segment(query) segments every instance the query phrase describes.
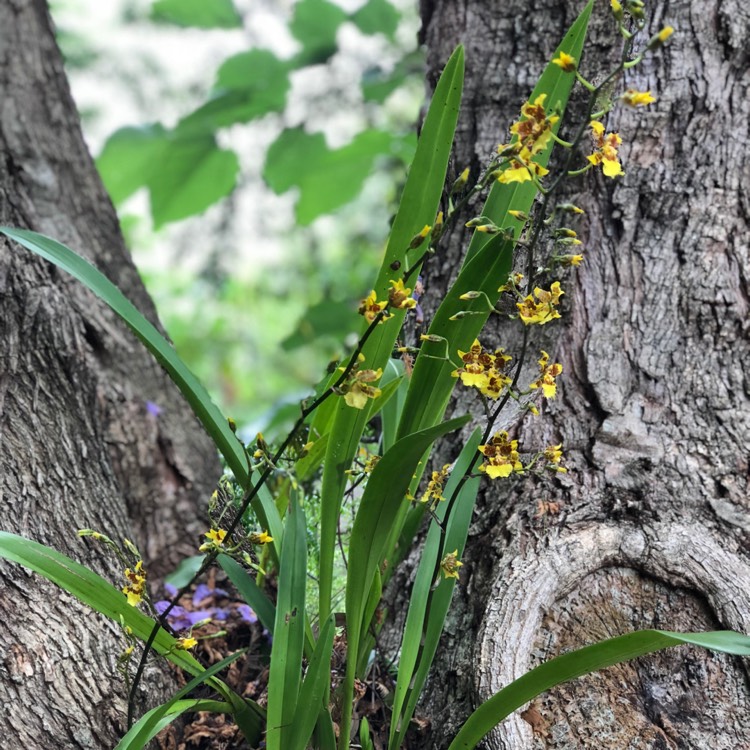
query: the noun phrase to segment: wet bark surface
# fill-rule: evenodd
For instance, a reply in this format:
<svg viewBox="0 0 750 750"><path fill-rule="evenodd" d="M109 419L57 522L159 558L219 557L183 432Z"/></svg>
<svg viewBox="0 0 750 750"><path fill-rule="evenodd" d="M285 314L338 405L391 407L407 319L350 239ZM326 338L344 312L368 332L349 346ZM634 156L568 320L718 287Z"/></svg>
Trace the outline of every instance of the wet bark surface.
<svg viewBox="0 0 750 750"><path fill-rule="evenodd" d="M76 537L77 528L95 528L118 540L127 537L138 545L152 580L167 572L186 554L193 554L202 529L201 510L220 471L214 449L165 373L111 312L76 281L30 254L0 239L0 528L48 544L96 570L121 587L122 570L103 548ZM10 0L0 8L0 223L29 228L53 236L88 257L155 323L157 316L124 246L115 215L84 144L44 2L40 0ZM15 565L0 563L0 702L5 716L0 748L112 748L124 722L123 689L114 665L125 644L117 628L58 589ZM150 670L143 693L144 705L171 686L171 679L161 667ZM161 409L158 415L149 411L149 401Z"/></svg>
<svg viewBox="0 0 750 750"><path fill-rule="evenodd" d="M539 348L564 365L557 398L543 407L541 418L513 414L504 421L528 452L562 441L571 473L546 480L531 478L492 483L481 493L445 635L420 711L432 723L416 746L442 748L476 704L544 659L575 647L640 628L750 630L750 589L748 473L749 397L748 238L750 234L750 71L747 44L750 14L740 2L692 1L647 4L653 15L639 47L666 24L677 28L668 46L625 75L624 88L650 89L659 101L645 110L616 109L607 117L607 130L621 133L624 176L612 181L592 172L567 184L563 196L587 210L577 228L585 244L586 262L575 274L563 274L564 318L534 331L527 381L533 380ZM560 687L513 715L485 744L492 748L726 748L750 746L747 663L685 647L645 658ZM421 2L431 85L457 42L466 44L467 78L452 176L468 164L476 175L498 142L508 142L507 130L582 2L493 3L486 0L430 0ZM615 28L607 3L596 4L582 72L595 82L616 61ZM444 254L426 270L425 309L436 306L469 235L459 220ZM520 324L498 323L487 327L482 343L519 349ZM482 414L477 403L462 395L452 409ZM392 598L403 603L407 572L393 587Z"/></svg>

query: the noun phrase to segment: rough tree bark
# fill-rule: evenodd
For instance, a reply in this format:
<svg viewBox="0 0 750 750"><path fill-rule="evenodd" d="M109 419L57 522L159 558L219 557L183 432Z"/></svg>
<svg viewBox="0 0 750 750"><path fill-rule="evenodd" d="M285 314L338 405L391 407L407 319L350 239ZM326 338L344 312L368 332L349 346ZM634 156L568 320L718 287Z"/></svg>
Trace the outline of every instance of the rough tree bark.
<svg viewBox="0 0 750 750"><path fill-rule="evenodd" d="M105 551L76 537L77 528L94 527L118 539L127 537L139 544L149 573L156 578L193 550L202 526L199 509L220 471L214 450L165 374L120 322L79 284L40 260L0 242L0 528L46 543L90 566L120 585L122 572ZM0 223L31 228L57 238L88 256L154 322L157 316L123 244L115 214L86 150L44 0L11 0L0 5ZM2 564L0 568L0 702L4 716L0 748L112 748L123 725L123 693L114 663L124 644L117 629L54 587L14 565ZM145 683L143 698L153 698L170 685L169 675L154 668ZM163 410L156 417L146 408L150 400Z"/></svg>
<svg viewBox="0 0 750 750"><path fill-rule="evenodd" d="M480 499L448 628L422 710L432 727L419 746L442 748L476 703L542 660L568 649L638 628L750 630L750 588L748 472L749 403L748 240L750 233L750 73L747 43L750 21L746 5L734 0L679 0L646 5L652 16L644 40L668 23L677 29L668 47L625 76L625 86L654 92L659 102L645 110L615 109L608 118L608 129L621 132L625 176L612 181L591 173L567 186L567 196L588 211L580 228L586 249L586 264L564 281L565 319L535 331L532 354L543 348L564 365L559 395L538 418L515 416L510 427L528 449L563 442L571 472L548 482L531 478L489 486ZM485 745L492 748L750 748L750 695L744 662L684 647L615 668L552 691L506 722ZM497 143L507 141L507 129L563 34L583 5L582 0L495 3L488 0L422 0L422 10L431 84L457 42L467 45L467 80L456 150L456 173L469 164L476 175ZM594 79L614 61L615 28L606 2L596 4L583 71ZM438 301L467 237L464 229L454 230L441 268L435 263L427 273L428 298ZM518 345L517 326L499 324L485 333L488 344Z"/></svg>

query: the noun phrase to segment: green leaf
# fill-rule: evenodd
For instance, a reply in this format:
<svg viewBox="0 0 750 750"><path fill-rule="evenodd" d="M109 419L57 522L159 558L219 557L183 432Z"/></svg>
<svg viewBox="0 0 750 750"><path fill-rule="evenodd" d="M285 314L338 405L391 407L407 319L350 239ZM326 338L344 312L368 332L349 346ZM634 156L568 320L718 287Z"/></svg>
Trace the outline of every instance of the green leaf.
<svg viewBox="0 0 750 750"><path fill-rule="evenodd" d="M407 501L405 496L418 463L435 440L467 423L471 417L465 416L445 422L430 429L415 433L396 443L378 462L368 480L351 530L346 592L347 640L347 665L343 697L340 747L347 748L351 717L353 691L360 638L365 627L364 616L376 574L383 559L395 522Z"/></svg>
<svg viewBox="0 0 750 750"><path fill-rule="evenodd" d="M36 542L7 532L0 532L0 556L29 568L65 590L93 609L119 624L121 620L127 626L131 628L134 635L144 641L149 638L155 622L138 609L129 605L124 594L99 575L59 552ZM184 650L174 650L176 639L160 627L152 646L156 652L166 656L172 662L192 675L200 675L205 670L198 661Z"/></svg>
<svg viewBox="0 0 750 750"><path fill-rule="evenodd" d="M281 750L288 747L288 741L293 731L293 719L298 705L305 634L305 598L307 567L306 529L304 513L296 498L296 492L291 491L291 507L287 520L281 554L273 642L269 677L266 742L268 750Z"/></svg>
<svg viewBox="0 0 750 750"><path fill-rule="evenodd" d="M409 78L421 80L424 66L424 56L422 50L416 50L398 61L392 71L387 71L378 66L366 70L362 75L361 86L364 100L383 104L390 94L406 83Z"/></svg>
<svg viewBox="0 0 750 750"><path fill-rule="evenodd" d="M381 421L382 453L387 452L396 440L396 434L403 404L408 387L408 379L405 375L405 369L402 360L391 359L387 362L381 382L390 382L398 378L398 385L395 395L384 404L381 411Z"/></svg>
<svg viewBox="0 0 750 750"><path fill-rule="evenodd" d="M495 182L491 189L484 207L480 213L490 218L499 227L513 227L516 239L522 230L522 226L509 215L509 210L518 210L528 213L537 193L536 188L533 182L507 184ZM574 74L565 72L550 60L528 99L533 102L542 94L546 95L545 106L549 113L555 108L560 114L560 120L551 128L555 134L559 131L575 79ZM580 60L587 33L589 20L593 7L593 0L589 0L584 9L572 25L555 51L551 59L557 57L562 50ZM488 243L490 236L485 233L474 231L464 262L465 266ZM555 143L551 140L548 147L534 158L542 167L547 165Z"/></svg>
<svg viewBox="0 0 750 750"><path fill-rule="evenodd" d="M382 596L382 576L380 570L376 568L370 591L363 611L362 624L362 629L359 640L359 652L357 656L356 674L365 675L375 641L370 625L380 603Z"/></svg>
<svg viewBox="0 0 750 750"><path fill-rule="evenodd" d="M350 17L353 23L359 28L361 32L368 35L382 34L394 42L400 16L399 11L387 0L370 0Z"/></svg>
<svg viewBox="0 0 750 750"><path fill-rule="evenodd" d="M464 549L479 487L479 478L470 478L463 485L446 521L447 505L441 501L435 513L445 527L445 540L442 544L442 531L434 521L429 529L413 586L401 646L397 681L393 701L389 743L390 750L396 750L401 747L437 649L455 585L455 579L442 580L433 591L435 574L443 554L456 550L460 559ZM443 495L449 499L470 466L481 440L481 431L476 429L464 446L454 465Z"/></svg>
<svg viewBox="0 0 750 750"><path fill-rule="evenodd" d="M201 567L205 559L205 555L197 555L182 560L174 571L165 577L164 581L179 589L188 584Z"/></svg>
<svg viewBox="0 0 750 750"><path fill-rule="evenodd" d="M460 300L460 296L469 291L486 291L490 297L497 296L498 286L506 280L511 268L512 258L512 244L503 239L501 235L496 235L480 251L475 260L463 268L441 303L430 325L428 333L444 340L423 342L414 367L399 426L399 438L414 431L434 424L442 418L457 380L451 374L458 365L458 350L467 351L484 326L489 315L486 311L456 320L449 319L456 313L471 307L470 303ZM446 355L454 359L455 363L445 359Z"/></svg>
<svg viewBox="0 0 750 750"><path fill-rule="evenodd" d="M293 35L302 45L302 51L295 57L295 62L298 67L309 65L324 63L337 51L336 37L339 26L347 19L347 15L339 6L325 0L299 0L294 8L294 15L289 25L289 29Z"/></svg>
<svg viewBox="0 0 750 750"><path fill-rule="evenodd" d="M145 714L118 743L115 750L139 750L162 730L184 713L191 712L231 713L231 704L222 701L199 699L184 699L171 702L169 710L160 714L160 718L151 728L144 743L135 744L129 737L134 730L140 730L151 718L162 710L163 706L156 707Z"/></svg>
<svg viewBox="0 0 750 750"><path fill-rule="evenodd" d="M362 717L360 724L359 737L362 750L375 750L371 739L369 724L366 717Z"/></svg>
<svg viewBox="0 0 750 750"><path fill-rule="evenodd" d="M367 177L371 174L376 157L390 152L394 137L387 132L376 130L367 130L360 133L348 144L338 149L329 149L322 133L308 134L302 127L284 130L268 150L263 175L268 185L279 195L295 186L299 188L300 196L295 209L297 221L303 225L308 225L319 216L334 211L354 199L359 193Z"/></svg>
<svg viewBox="0 0 750 750"><path fill-rule="evenodd" d="M466 291L485 291L491 300L497 299L499 286L507 281L512 262L512 244L498 235L490 236L475 231L458 278L442 302L429 328L429 333L447 339L447 356L457 359L457 351L468 349L483 327L488 317L483 299L467 302L459 299ZM436 423L442 418L456 382L451 373L455 366L448 361L423 355L446 356L446 343L432 344L427 342L416 361L399 431L400 437ZM521 232L520 224L508 214L509 210L529 211L536 195L536 188L531 182L503 184L495 182L484 207L479 213L488 216L500 227L512 227L516 236ZM549 62L531 96L532 101L542 94L547 94L546 104L564 113L575 77ZM556 54L564 49L579 60L594 0L590 0L557 49ZM457 312L474 308L483 312L455 321L449 319ZM553 142L537 159L542 166L548 164Z"/></svg>
<svg viewBox="0 0 750 750"><path fill-rule="evenodd" d="M558 684L578 677L664 648L686 644L691 644L717 651L744 656L750 656L750 637L733 631L721 631L687 634L656 630L643 630L603 641L559 656L542 664L511 683L489 699L473 712L451 744L448 750L470 750L496 726L511 713L535 697Z"/></svg>
<svg viewBox="0 0 750 750"><path fill-rule="evenodd" d="M177 706L181 699L214 675L220 672L248 651L248 649L242 649L208 668L205 672L191 680L168 701L145 714L139 721L135 723L117 745L115 750L140 750L163 728L162 719L169 716L169 722L173 721L183 712L195 706L185 705L180 711ZM219 701L219 712L226 712L231 713L231 705ZM257 734L259 740L262 733L263 726L259 723ZM195 704L200 701L184 701L183 704ZM247 737L248 741L255 742L252 738Z"/></svg>
<svg viewBox="0 0 750 750"><path fill-rule="evenodd" d="M257 746L261 738L260 736L266 727L265 716L259 706L249 699L244 698L233 691L227 691L225 696L232 706L232 715L243 736L248 739L249 744Z"/></svg>
<svg viewBox="0 0 750 750"><path fill-rule="evenodd" d="M358 328L359 321L354 312L354 307L350 301L339 301L326 299L311 306L302 314L293 332L281 341L281 348L286 352L313 343L326 336L334 338L338 341L342 340L345 336Z"/></svg>
<svg viewBox="0 0 750 750"><path fill-rule="evenodd" d="M218 562L247 604L251 607L264 627L273 635L276 616L276 609L274 605L256 583L254 578L249 572L233 559L225 554L220 554L217 559Z"/></svg>
<svg viewBox="0 0 750 750"><path fill-rule="evenodd" d="M317 746L321 750L336 750L336 737L330 710L326 707L320 711L316 733L317 737Z"/></svg>
<svg viewBox="0 0 750 750"><path fill-rule="evenodd" d="M202 135L209 134L220 128L251 121L272 112L282 112L286 105L287 94L291 86L289 78L289 64L275 56L272 52L262 49L253 49L228 58L220 67L212 96L206 103L180 121L176 129L181 134Z"/></svg>
<svg viewBox="0 0 750 750"><path fill-rule="evenodd" d="M315 410L310 421L309 438L314 439L325 436L329 436L338 404L338 398L330 397ZM336 369L330 374L326 375L318 384L315 390L314 397L318 396L335 382L340 374Z"/></svg>
<svg viewBox="0 0 750 750"><path fill-rule="evenodd" d="M304 750L316 724L320 712L327 708L325 700L330 688L330 665L335 631L333 615L323 625L304 680L300 691L297 709L292 723L293 725L288 750Z"/></svg>
<svg viewBox="0 0 750 750"><path fill-rule="evenodd" d="M404 376L400 375L394 376L394 368L387 367L382 378L378 385L382 392L379 396L369 401L369 407L365 407L368 413L368 422L377 416L387 406L398 390L400 386Z"/></svg>
<svg viewBox="0 0 750 750"><path fill-rule="evenodd" d="M0 226L0 232L36 254L60 267L86 286L118 314L167 372L188 402L192 410L243 487L258 481L257 471L249 474L248 460L243 447L229 426L227 420L213 402L204 388L178 356L171 345L110 281L85 259L55 240L31 231ZM281 520L267 487L262 486L252 506L262 523L274 538L274 548L279 550L283 534Z"/></svg>
<svg viewBox="0 0 750 750"><path fill-rule="evenodd" d="M411 240L425 225L434 223L443 188L458 115L463 83L464 61L463 47L459 46L448 61L438 83L424 122L417 147L387 244L385 255L375 287L379 299L385 299L393 273L392 267L395 263L406 268L406 252ZM320 594L319 610L321 617L327 617L330 606L334 550L340 505L346 485L346 476L343 472L350 466L366 423L367 415L347 406L342 399L338 399L333 410L333 424L327 450L322 487L319 590ZM363 350L367 367L374 369L385 367L400 331L404 313L397 310L392 318L375 329Z"/></svg>
<svg viewBox="0 0 750 750"><path fill-rule="evenodd" d="M132 634L146 643L150 638L156 622L135 607L129 605L123 593L97 574L55 550L28 539L5 532L0 532L0 557L16 562L34 571L62 588L96 611L104 615L119 625L130 628ZM189 674L199 676L232 703L235 715L241 710L242 716L238 718L238 725L242 721L243 732L251 739L262 732L264 713L256 703L242 699L216 677L202 677L206 669L187 651L176 648L177 640L160 626L152 642L152 649Z"/></svg>
<svg viewBox="0 0 750 750"><path fill-rule="evenodd" d="M96 162L99 172L113 202L118 206L137 190L147 185L149 178L159 161L166 142L166 131L160 124L138 127L127 127L119 129L110 136Z"/></svg>
<svg viewBox="0 0 750 750"><path fill-rule="evenodd" d="M226 420L203 387L178 356L171 345L156 329L108 279L84 258L55 240L32 231L0 226L0 232L36 254L60 267L86 286L112 308L151 352L178 387L188 401L192 409L240 482L246 483L248 475L248 461L243 447L230 428Z"/></svg>
<svg viewBox="0 0 750 750"><path fill-rule="evenodd" d="M151 173L148 182L151 200L151 209L155 228L200 213L231 192L235 186L239 169L238 156L232 151L220 149L212 136L192 138L173 137L167 141L161 153L158 168Z"/></svg>
<svg viewBox="0 0 750 750"><path fill-rule="evenodd" d="M316 440L305 456L297 461L295 465L295 475L298 481L302 482L309 478L312 474L321 464L324 458L328 439L328 434L326 434Z"/></svg>
<svg viewBox="0 0 750 750"><path fill-rule="evenodd" d="M207 29L214 28L242 28L242 19L231 0L157 0L152 7L151 16L153 20L167 22L182 26L203 28Z"/></svg>

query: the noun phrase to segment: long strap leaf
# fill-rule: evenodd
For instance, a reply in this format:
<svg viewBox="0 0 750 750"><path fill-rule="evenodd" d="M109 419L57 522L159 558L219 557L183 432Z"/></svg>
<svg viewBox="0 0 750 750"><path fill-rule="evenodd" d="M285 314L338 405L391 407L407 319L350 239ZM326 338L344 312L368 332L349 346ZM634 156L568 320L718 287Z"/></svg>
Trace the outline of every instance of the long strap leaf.
<svg viewBox="0 0 750 750"><path fill-rule="evenodd" d="M413 160L389 238L384 258L375 287L379 300L386 297L390 279L398 278L392 267L408 268L406 255L411 240L425 225L434 223L445 179L462 94L464 67L464 48L459 46L448 61L439 81L426 116ZM352 462L368 417L366 410L358 410L346 405L343 399L339 399L334 414L331 435L328 442L321 494L319 597L319 614L324 621L330 613L337 522L347 479L345 471ZM385 368L400 330L405 312L396 310L392 319L376 328L363 349L366 367L374 369Z"/></svg>
<svg viewBox="0 0 750 750"><path fill-rule="evenodd" d="M219 673L237 659L246 653L248 649L242 649L208 668L204 673L191 680L168 701L145 714L140 720L136 722L116 746L115 750L141 750L155 735L164 725L162 721L167 716L171 723L182 711L178 710L177 705L181 699L214 675ZM218 711L231 713L231 705L220 701ZM256 734L256 740L261 737L263 726L259 723ZM253 738L247 737L248 742L253 742ZM198 701L187 701L183 703L195 703ZM187 710L191 707L187 705L182 710Z"/></svg>
<svg viewBox="0 0 750 750"><path fill-rule="evenodd" d="M433 590L434 578L441 547L444 553L456 550L459 558L463 552L479 486L479 478L472 478L464 482L448 519L444 518L448 508L442 502L435 512L445 528L445 542L441 545L442 530L435 522L430 526L414 582L401 644L397 682L393 699L389 746L391 750L400 748L434 657L449 607L455 583L455 579L445 579ZM444 493L446 498L450 498L470 465L481 439L481 432L476 429L465 445L455 463ZM432 599L428 613L427 606L431 595Z"/></svg>
<svg viewBox="0 0 750 750"><path fill-rule="evenodd" d="M88 261L70 249L53 239L29 230L0 227L0 232L40 256L68 272L108 304L125 322L167 371L187 399L196 415L204 426L237 477L241 479L248 475L248 464L244 450L223 416L201 384L178 356L174 349L158 331L112 283Z"/></svg>
<svg viewBox="0 0 750 750"><path fill-rule="evenodd" d="M223 701L200 699L182 699L171 702L168 711L162 713L163 706L159 706L149 711L135 724L124 738L118 744L114 750L140 750L163 729L186 712L231 713L231 705ZM150 728L143 741L135 742L129 739L132 731L139 730L149 721ZM151 718L158 714L158 721L150 725Z"/></svg>
<svg viewBox="0 0 750 750"><path fill-rule="evenodd" d="M324 703L325 698L330 688L330 665L335 631L334 626L334 619L332 615L324 624L308 667L306 675L300 691L297 709L292 723L293 727L288 746L284 750L305 750L321 711L327 708Z"/></svg>
<svg viewBox="0 0 750 750"><path fill-rule="evenodd" d="M89 262L69 248L53 239L29 230L5 227L0 226L0 232L37 255L44 258L69 273L104 301L128 326L164 368L187 400L196 416L204 427L240 483L247 487L251 480L257 481L257 473L250 476L248 463L244 448L229 426L228 422L214 403L202 385L177 354L172 346L123 294L120 290ZM280 545L282 533L281 521L269 493L264 486L258 494L258 503L254 506L261 521L274 538L274 545Z"/></svg>
<svg viewBox="0 0 750 750"><path fill-rule="evenodd" d="M93 609L119 624L123 624L131 629L132 634L144 641L149 640L155 622L138 609L128 604L125 596L105 579L60 552L23 537L6 532L0 532L0 557L16 562L36 572L65 590ZM235 714L241 710L244 729L250 737L260 726L264 713L260 707L241 698L216 677L204 678L205 668L188 652L176 648L177 639L160 627L152 644L154 650L185 671L192 675L201 677L233 703Z"/></svg>
<svg viewBox="0 0 750 750"><path fill-rule="evenodd" d="M307 552L306 525L303 511L297 499L296 492L291 491L291 508L287 517L286 528L280 563L274 635L269 676L266 745L269 750L285 750L293 730L293 720L297 707L300 688L305 632L305 598L307 567Z"/></svg>
<svg viewBox="0 0 750 750"><path fill-rule="evenodd" d="M135 636L145 641L149 638L155 622L138 609L128 604L124 594L99 575L56 550L20 536L6 532L0 532L0 557L16 562L36 572L65 590L95 610L117 623L122 622L131 629ZM154 641L153 648L188 673L195 675L203 674L204 669L200 663L186 651L176 650L176 639L161 627Z"/></svg>
<svg viewBox="0 0 750 750"><path fill-rule="evenodd" d="M253 576L244 568L232 558L227 555L221 554L217 559L219 564L235 587L257 616L263 626L273 635L276 615L276 608L263 591L258 587Z"/></svg>
<svg viewBox="0 0 750 750"><path fill-rule="evenodd" d="M542 664L511 683L477 708L467 720L451 744L448 750L471 750L495 727L511 713L535 697L558 684L581 676L655 651L674 646L689 644L735 655L750 656L750 637L733 631L719 631L699 633L680 633L656 630L642 630L607 640L561 655Z"/></svg>
<svg viewBox="0 0 750 750"><path fill-rule="evenodd" d="M364 617L376 572L381 565L394 520L407 500L405 496L415 470L421 458L435 440L465 424L469 416L457 418L414 434L396 443L380 460L370 476L352 527L346 593L347 641L347 666L344 687L340 748L348 749L353 692L360 641L363 629L367 627Z"/></svg>

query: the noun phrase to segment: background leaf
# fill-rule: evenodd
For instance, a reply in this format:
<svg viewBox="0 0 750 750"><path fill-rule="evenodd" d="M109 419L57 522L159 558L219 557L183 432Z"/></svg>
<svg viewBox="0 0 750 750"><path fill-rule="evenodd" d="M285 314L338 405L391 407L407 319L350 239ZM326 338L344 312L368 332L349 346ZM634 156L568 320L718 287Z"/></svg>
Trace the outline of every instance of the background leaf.
<svg viewBox="0 0 750 750"><path fill-rule="evenodd" d="M400 18L398 10L387 0L370 0L365 5L351 15L352 22L359 28L361 32L368 35L383 34L393 42Z"/></svg>
<svg viewBox="0 0 750 750"><path fill-rule="evenodd" d="M160 154L160 161L157 169L152 172L148 181L151 199L151 207L155 228L167 223L201 213L210 206L230 193L235 187L239 170L239 159L233 151L220 149L212 136L192 138L175 137L168 139Z"/></svg>
<svg viewBox="0 0 750 750"><path fill-rule="evenodd" d="M326 299L307 308L299 320L294 331L281 341L281 349L288 351L312 343L323 337L329 337L339 342L344 339L346 335L356 330L359 326L359 319L355 312L356 305L349 301L339 301Z"/></svg>
<svg viewBox="0 0 750 750"><path fill-rule="evenodd" d="M205 28L242 28L242 19L231 0L157 0L152 7L151 16L154 20L167 22L182 26Z"/></svg>
<svg viewBox="0 0 750 750"><path fill-rule="evenodd" d="M370 68L363 73L361 81L362 94L365 101L370 101L382 104L391 93L406 83L407 79L414 76L417 72L422 70L424 65L424 57L421 50L416 50L401 58L391 71L378 66Z"/></svg>
<svg viewBox="0 0 750 750"><path fill-rule="evenodd" d="M301 192L295 211L299 224L308 225L319 216L333 211L349 202L358 195L366 178L371 174L376 156L390 153L394 136L387 132L376 130L367 130L355 136L349 144L337 149L329 149L322 133L308 134L302 127L284 130L268 150L263 176L267 183L278 194L297 186Z"/></svg>
<svg viewBox="0 0 750 750"><path fill-rule="evenodd" d="M203 105L180 121L176 128L179 134L209 134L220 128L240 123L246 123L270 113L283 111L291 84L289 78L289 64L275 56L272 52L262 49L253 49L233 56L224 61L219 69L211 98Z"/></svg>
<svg viewBox="0 0 750 750"><path fill-rule="evenodd" d="M299 66L318 64L326 62L337 50L336 36L339 27L347 18L347 14L338 6L325 0L300 0L294 7L294 14L289 26L291 33L302 44L302 51L295 57L295 63Z"/></svg>
<svg viewBox="0 0 750 750"><path fill-rule="evenodd" d="M147 184L149 176L161 157L166 141L166 131L160 124L138 127L127 127L119 129L109 137L96 163L103 181L114 203L118 205L139 189Z"/></svg>

